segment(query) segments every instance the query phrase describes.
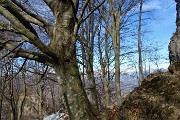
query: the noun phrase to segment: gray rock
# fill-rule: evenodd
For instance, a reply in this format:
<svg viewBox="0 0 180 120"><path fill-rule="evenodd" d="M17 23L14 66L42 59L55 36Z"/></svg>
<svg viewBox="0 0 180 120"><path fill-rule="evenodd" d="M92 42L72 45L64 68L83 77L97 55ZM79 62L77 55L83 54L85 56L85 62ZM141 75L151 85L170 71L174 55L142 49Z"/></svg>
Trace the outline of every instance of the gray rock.
<svg viewBox="0 0 180 120"><path fill-rule="evenodd" d="M169 55L170 63L172 63L176 61L179 61L180 59L180 2L179 0L175 0L177 4L176 5L177 16L176 17L176 24L177 28L176 26L176 31L171 38L170 43L168 49L169 47Z"/></svg>

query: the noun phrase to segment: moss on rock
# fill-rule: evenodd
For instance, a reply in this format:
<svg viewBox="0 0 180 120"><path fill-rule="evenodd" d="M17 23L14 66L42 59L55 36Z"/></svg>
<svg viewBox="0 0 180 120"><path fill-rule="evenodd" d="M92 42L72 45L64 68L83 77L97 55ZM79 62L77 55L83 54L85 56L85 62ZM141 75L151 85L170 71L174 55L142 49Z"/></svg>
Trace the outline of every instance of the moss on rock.
<svg viewBox="0 0 180 120"><path fill-rule="evenodd" d="M171 74L167 73L169 74L160 74L155 77L154 77L149 81L144 83L129 94L121 106L118 118L121 120L180 120L180 76Z"/></svg>

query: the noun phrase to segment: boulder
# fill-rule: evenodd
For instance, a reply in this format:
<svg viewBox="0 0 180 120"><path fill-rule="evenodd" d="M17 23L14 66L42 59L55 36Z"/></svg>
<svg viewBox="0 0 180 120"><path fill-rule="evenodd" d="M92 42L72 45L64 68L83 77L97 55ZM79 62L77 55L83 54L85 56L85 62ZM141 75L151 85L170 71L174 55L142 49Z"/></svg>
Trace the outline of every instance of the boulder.
<svg viewBox="0 0 180 120"><path fill-rule="evenodd" d="M150 81L146 82L129 94L125 100L120 108L118 116L119 120L180 120L180 76L169 74L170 75L164 74L166 75L161 75L156 77Z"/></svg>
<svg viewBox="0 0 180 120"><path fill-rule="evenodd" d="M170 65L168 68L169 72L173 74L179 74L180 72L180 61L176 61L171 64Z"/></svg>
<svg viewBox="0 0 180 120"><path fill-rule="evenodd" d="M179 0L175 0L177 4L176 5L176 9L177 13L176 18L176 31L171 38L168 49L169 49L169 55L170 63L172 63L176 61L179 61L180 59L180 2Z"/></svg>
<svg viewBox="0 0 180 120"><path fill-rule="evenodd" d="M143 84L152 80L157 77L162 75L166 75L171 74L169 71L167 72L159 72L153 73L147 76L142 82L142 84Z"/></svg>

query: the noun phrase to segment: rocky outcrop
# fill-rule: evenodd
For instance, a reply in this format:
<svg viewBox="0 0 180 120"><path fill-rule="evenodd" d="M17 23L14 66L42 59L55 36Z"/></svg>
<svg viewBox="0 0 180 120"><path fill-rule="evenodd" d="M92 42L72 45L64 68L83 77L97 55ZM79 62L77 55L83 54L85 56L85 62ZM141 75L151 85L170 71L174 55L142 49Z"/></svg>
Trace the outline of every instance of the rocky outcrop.
<svg viewBox="0 0 180 120"><path fill-rule="evenodd" d="M180 69L180 61L179 61L170 65L169 70L171 71L164 73L158 73L153 75L145 82L139 87L134 90L134 91L130 93L122 104L119 114L118 119L121 120L180 120L180 73L179 75Z"/></svg>
<svg viewBox="0 0 180 120"><path fill-rule="evenodd" d="M180 28L177 28L175 33L174 33L172 37L168 48L169 48L169 56L170 64L176 61L179 61L180 59Z"/></svg>
<svg viewBox="0 0 180 120"><path fill-rule="evenodd" d="M169 72L173 74L180 74L180 61L175 61L177 62L173 62L168 68Z"/></svg>
<svg viewBox="0 0 180 120"><path fill-rule="evenodd" d="M179 61L180 59L180 2L179 0L175 0L177 4L176 5L177 16L176 19L176 24L177 28L176 26L176 31L171 38L170 43L168 49L169 47L169 55L170 63L172 63L176 61Z"/></svg>
<svg viewBox="0 0 180 120"><path fill-rule="evenodd" d="M147 76L142 82L142 84L143 84L150 81L159 76L165 75L169 75L170 74L169 70L168 72L159 72L153 73Z"/></svg>

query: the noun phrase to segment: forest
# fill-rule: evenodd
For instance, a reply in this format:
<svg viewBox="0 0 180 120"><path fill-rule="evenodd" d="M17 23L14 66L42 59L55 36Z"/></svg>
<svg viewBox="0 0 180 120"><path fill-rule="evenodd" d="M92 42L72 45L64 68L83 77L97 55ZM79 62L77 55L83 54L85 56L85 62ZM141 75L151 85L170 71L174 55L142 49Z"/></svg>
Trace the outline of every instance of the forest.
<svg viewBox="0 0 180 120"><path fill-rule="evenodd" d="M163 44L160 40L158 44L152 40L151 22L155 21L154 14L155 10L151 9L144 9L147 4L150 0L0 0L0 120L180 120L180 78L179 74L180 68L180 49L179 36L180 0L172 0L172 4L176 4L176 30L169 41L169 56L161 54ZM169 64L169 68L160 68L161 63Z"/></svg>

